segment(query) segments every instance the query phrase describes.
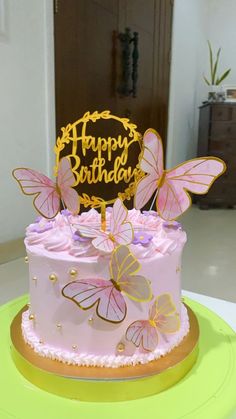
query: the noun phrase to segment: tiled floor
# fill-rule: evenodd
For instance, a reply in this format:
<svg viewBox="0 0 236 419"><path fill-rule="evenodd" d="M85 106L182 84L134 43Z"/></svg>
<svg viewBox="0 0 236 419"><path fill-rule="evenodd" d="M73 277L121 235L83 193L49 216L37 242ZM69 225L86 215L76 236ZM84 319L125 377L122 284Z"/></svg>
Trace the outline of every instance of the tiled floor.
<svg viewBox="0 0 236 419"><path fill-rule="evenodd" d="M236 303L236 210L199 210L198 208L192 207L182 218L181 222L188 235L188 242L184 251L182 276L183 288L195 292L231 301ZM25 293L28 291L28 265L24 263L24 259L21 258L9 263L0 265L0 304Z"/></svg>
<svg viewBox="0 0 236 419"><path fill-rule="evenodd" d="M236 209L220 209L200 210L193 206L182 218L181 222L188 235L188 241L185 247L183 261L182 281L184 289L234 302L236 302Z"/></svg>

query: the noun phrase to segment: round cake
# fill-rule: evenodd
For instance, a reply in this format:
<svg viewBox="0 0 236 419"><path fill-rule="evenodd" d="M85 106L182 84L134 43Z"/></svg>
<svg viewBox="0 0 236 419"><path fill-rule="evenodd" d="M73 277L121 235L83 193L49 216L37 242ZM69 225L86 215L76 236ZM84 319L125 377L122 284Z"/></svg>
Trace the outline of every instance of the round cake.
<svg viewBox="0 0 236 419"><path fill-rule="evenodd" d="M197 318L188 306L181 302L181 261L186 235L177 219L191 206L191 194L206 194L214 181L226 170L223 160L209 156L189 160L171 169L165 169L163 145L160 135L150 127L141 138L136 126L126 118L120 118L105 110L84 113L83 117L61 129L62 133L57 139L54 149L56 157L53 180L33 168L18 167L12 173L24 194L33 196L33 204L40 216L27 228L25 243L29 267L30 301L14 318L11 325L12 357L18 369L30 382L47 391L69 398L90 401L109 401L128 400L158 393L175 384L187 373L196 361L198 354L199 329ZM122 123L122 132L112 137L99 124L95 131L91 128L99 119ZM134 209L128 211L124 203L132 198ZM132 164L131 154L137 157L136 164ZM82 213L81 208L89 209ZM143 211L146 206L150 211Z"/></svg>
<svg viewBox="0 0 236 419"><path fill-rule="evenodd" d="M144 364L167 354L182 341L189 331L189 324L187 310L181 302L181 263L182 251L187 238L179 222L167 222L160 218L155 211L142 212L134 209L127 212L126 224L132 224L132 238L129 246L120 244L111 251L101 250L96 244L95 234L85 234L90 230L94 233L100 224L101 216L94 208L75 217L68 210L64 210L51 220L40 217L27 228L25 243L29 263L30 301L29 309L23 313L22 330L24 339L39 355L65 363L84 366L117 367L128 365ZM106 221L107 231L103 232L104 236L109 237L111 246L114 240L110 232L110 221L113 209L108 207L106 211Z"/></svg>

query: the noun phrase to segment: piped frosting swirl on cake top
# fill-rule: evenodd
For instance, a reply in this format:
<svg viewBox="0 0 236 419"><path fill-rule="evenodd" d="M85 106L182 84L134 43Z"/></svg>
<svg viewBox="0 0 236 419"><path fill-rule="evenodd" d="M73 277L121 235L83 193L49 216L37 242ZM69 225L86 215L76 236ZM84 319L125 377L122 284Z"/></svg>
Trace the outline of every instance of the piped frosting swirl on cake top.
<svg viewBox="0 0 236 419"><path fill-rule="evenodd" d="M49 221L43 218L37 218L35 223L29 225L26 231L26 245L33 251L34 246L40 247L49 252L63 252L76 257L82 257L98 256L105 253L94 247L91 237L87 237L79 233L78 226L85 226L96 229L100 227L100 213L94 209L92 209L87 212L84 212L77 216L73 216L68 212L66 215L64 210L53 219ZM126 221L131 223L133 230L133 238L129 248L137 258L146 258L154 256L158 253L163 254L171 253L178 247L182 248L186 240L186 234L182 229L181 224L177 222L166 222L160 218L155 211L147 212L133 209L128 212ZM107 224L107 232L109 235L109 229L111 214L109 207L106 212Z"/></svg>

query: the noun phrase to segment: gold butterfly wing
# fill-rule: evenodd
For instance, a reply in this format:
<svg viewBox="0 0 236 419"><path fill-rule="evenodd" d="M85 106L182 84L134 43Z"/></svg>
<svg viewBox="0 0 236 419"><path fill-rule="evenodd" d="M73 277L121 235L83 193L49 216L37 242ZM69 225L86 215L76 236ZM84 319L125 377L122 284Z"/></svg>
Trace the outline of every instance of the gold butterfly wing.
<svg viewBox="0 0 236 419"><path fill-rule="evenodd" d="M152 297L152 292L151 288L150 283L147 279L140 275L135 275L140 269L140 265L138 261L127 246L121 245L116 248L113 252L110 264L110 270L111 278L114 282L119 290L125 294L131 299L139 302L150 301Z"/></svg>
<svg viewBox="0 0 236 419"><path fill-rule="evenodd" d="M162 294L156 298L150 310L149 315L149 320L155 323L158 331L165 334L176 333L180 328L180 318L176 312L176 308L174 303L170 294L164 293L166 294Z"/></svg>

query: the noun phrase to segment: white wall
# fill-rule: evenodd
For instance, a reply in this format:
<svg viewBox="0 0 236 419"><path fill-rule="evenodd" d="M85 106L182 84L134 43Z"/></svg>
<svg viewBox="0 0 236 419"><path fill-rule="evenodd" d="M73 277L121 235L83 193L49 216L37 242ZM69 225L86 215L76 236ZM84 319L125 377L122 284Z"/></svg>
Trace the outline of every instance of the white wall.
<svg viewBox="0 0 236 419"><path fill-rule="evenodd" d="M236 27L235 23L236 17L236 0L208 0L209 6L208 17L207 34L208 38L214 46L215 51L220 47L222 48L220 61L219 72L220 73L224 72L226 69L231 68L231 71L228 78L222 84L231 84L236 85Z"/></svg>
<svg viewBox="0 0 236 419"><path fill-rule="evenodd" d="M235 27L236 7L236 0L175 0L174 5L174 17L173 22L171 76L167 154L167 166L171 167L187 159L195 157L197 152L199 109L198 108L207 97L207 93L208 89L202 78L203 73L209 77L209 62L207 40L210 40L215 54L219 47L223 47L220 59L219 74L227 69L232 68L230 75L223 84L236 84L236 31Z"/></svg>
<svg viewBox="0 0 236 419"><path fill-rule="evenodd" d="M53 38L53 13L52 0L6 0L5 4L6 20L7 26L5 35L0 37L0 54L1 58L0 75L0 139L1 143L0 158L0 243L23 236L25 228L35 215L32 205L32 199L22 194L16 182L11 175L12 169L18 167L31 167L48 174L52 163L52 148L55 140L54 117Z"/></svg>
<svg viewBox="0 0 236 419"><path fill-rule="evenodd" d="M208 4L207 0L175 0L174 5L174 9L172 39L171 82L170 91L169 114L167 151L167 166L172 167L177 164L196 155L197 141L198 107L206 94L206 88L202 80L202 74L205 69L205 64L207 57L206 39L205 30L207 23Z"/></svg>

